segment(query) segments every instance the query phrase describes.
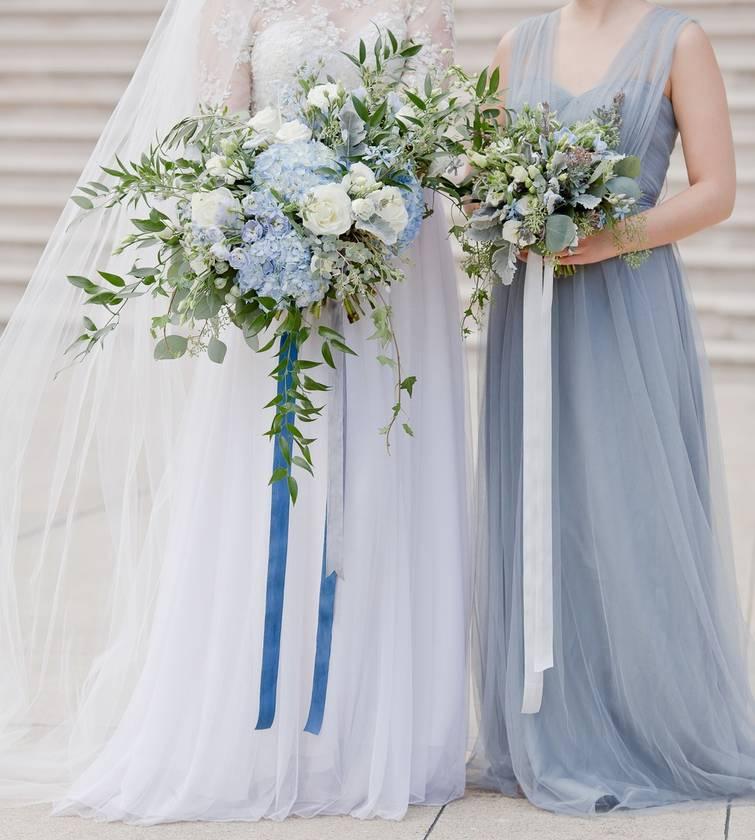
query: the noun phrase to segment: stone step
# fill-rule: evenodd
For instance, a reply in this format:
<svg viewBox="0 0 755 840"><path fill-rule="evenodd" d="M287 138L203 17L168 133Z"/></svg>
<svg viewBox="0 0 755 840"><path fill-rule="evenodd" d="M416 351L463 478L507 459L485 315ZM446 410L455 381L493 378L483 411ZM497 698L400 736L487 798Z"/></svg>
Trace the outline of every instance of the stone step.
<svg viewBox="0 0 755 840"><path fill-rule="evenodd" d="M71 75L91 75L97 73L103 73L110 76L117 75L130 75L136 67L144 49L144 44L117 44L94 45L86 50L74 45L70 49L64 46L46 50L29 50L23 45L12 47L5 47L0 54L0 74L11 79L18 76L58 74Z"/></svg>
<svg viewBox="0 0 755 840"><path fill-rule="evenodd" d="M736 341L714 340L705 341L705 347L708 358L713 367L719 369L734 369L751 373L755 370L755 343L745 343Z"/></svg>
<svg viewBox="0 0 755 840"><path fill-rule="evenodd" d="M94 0L36 0L32 3L27 0L3 0L0 10L0 20L6 21L23 19L36 20L42 19L55 21L58 17L65 22L80 17L88 21L95 19L113 19L118 21L142 16L156 19L166 5L166 0L109 0L105 3Z"/></svg>
<svg viewBox="0 0 755 840"><path fill-rule="evenodd" d="M702 331L706 341L717 341L736 342L755 346L755 290L748 293L723 293L719 291L707 291L695 290L693 297L696 310L700 319Z"/></svg>
<svg viewBox="0 0 755 840"><path fill-rule="evenodd" d="M133 17L121 16L114 21L112 17L88 17L83 21L70 14L58 19L36 15L25 20L12 17L6 20L0 12L0 19L4 23L0 32L0 47L4 48L20 44L28 44L30 48L45 49L59 45L77 45L87 48L92 45L107 44L135 44L143 46L148 42L154 29L155 19L152 15L141 15Z"/></svg>
<svg viewBox="0 0 755 840"><path fill-rule="evenodd" d="M692 288L700 292L749 293L755 289L753 278L752 260L747 252L720 250L702 245L692 239L680 243L679 248L683 263Z"/></svg>

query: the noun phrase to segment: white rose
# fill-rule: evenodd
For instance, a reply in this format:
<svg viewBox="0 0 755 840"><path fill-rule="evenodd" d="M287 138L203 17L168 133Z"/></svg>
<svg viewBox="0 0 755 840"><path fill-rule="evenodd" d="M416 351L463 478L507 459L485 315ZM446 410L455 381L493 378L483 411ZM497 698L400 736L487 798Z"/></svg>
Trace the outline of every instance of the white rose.
<svg viewBox="0 0 755 840"><path fill-rule="evenodd" d="M316 235L331 235L338 236L348 231L352 224L352 202L346 190L339 184L326 184L312 188L305 197L302 212L303 225Z"/></svg>
<svg viewBox="0 0 755 840"><path fill-rule="evenodd" d="M405 229L409 221L407 209L399 188L392 186L385 186L373 193L371 197L376 207L376 212L379 217L390 226L397 236Z"/></svg>
<svg viewBox="0 0 755 840"><path fill-rule="evenodd" d="M527 170L523 165L518 165L513 167L511 175L513 179L517 182L522 183L527 180L528 176Z"/></svg>
<svg viewBox="0 0 755 840"><path fill-rule="evenodd" d="M355 218L359 220L367 220L375 214L375 205L371 198L357 198L352 201L352 210Z"/></svg>
<svg viewBox="0 0 755 840"><path fill-rule="evenodd" d="M196 193L192 196L191 209L192 222L202 227L222 226L227 225L240 217L242 212L240 203L227 188L223 187L212 191Z"/></svg>
<svg viewBox="0 0 755 840"><path fill-rule="evenodd" d="M342 180L342 184L345 189L350 192L359 195L363 195L373 188L376 184L376 178L372 170L363 163L357 162L352 165L349 171Z"/></svg>
<svg viewBox="0 0 755 840"><path fill-rule="evenodd" d="M275 135L275 140L280 143L291 143L301 141L307 141L311 139L312 135L311 129L305 124L297 120L293 120L282 124Z"/></svg>
<svg viewBox="0 0 755 840"><path fill-rule="evenodd" d="M269 105L253 115L247 124L251 128L268 139L272 139L281 126L281 119L279 110Z"/></svg>
<svg viewBox="0 0 755 840"><path fill-rule="evenodd" d="M318 84L311 89L307 95L307 103L324 111L328 111L332 103L338 99L341 89L337 83Z"/></svg>
<svg viewBox="0 0 755 840"><path fill-rule="evenodd" d="M503 225L502 234L502 238L509 243L516 244L519 242L519 237L522 225L522 222L514 219L510 219Z"/></svg>

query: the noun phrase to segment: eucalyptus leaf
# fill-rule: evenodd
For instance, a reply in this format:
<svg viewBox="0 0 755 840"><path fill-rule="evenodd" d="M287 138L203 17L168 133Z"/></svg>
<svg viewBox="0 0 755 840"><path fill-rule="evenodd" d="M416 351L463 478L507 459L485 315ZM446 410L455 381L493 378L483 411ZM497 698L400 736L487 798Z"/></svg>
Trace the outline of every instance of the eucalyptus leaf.
<svg viewBox="0 0 755 840"><path fill-rule="evenodd" d="M185 355L188 346L188 342L187 338L177 335L168 335L157 343L154 350L154 359L159 360L175 359Z"/></svg>
<svg viewBox="0 0 755 840"><path fill-rule="evenodd" d="M615 194L622 194L639 201L642 195L642 192L637 182L631 178L622 176L618 176L607 181L605 185L607 192Z"/></svg>
<svg viewBox="0 0 755 840"><path fill-rule="evenodd" d="M551 253L557 253L565 249L570 246L576 237L577 233L576 226L570 217L563 214L555 214L548 217L545 227L545 243L547 251Z"/></svg>
<svg viewBox="0 0 755 840"><path fill-rule="evenodd" d="M225 358L227 351L227 345L222 341L213 336L210 340L208 346L208 356L210 360L217 364L222 364Z"/></svg>
<svg viewBox="0 0 755 840"><path fill-rule="evenodd" d="M617 176L622 176L635 179L639 177L641 172L641 162L640 158L634 155L631 155L618 162L614 165L614 171Z"/></svg>

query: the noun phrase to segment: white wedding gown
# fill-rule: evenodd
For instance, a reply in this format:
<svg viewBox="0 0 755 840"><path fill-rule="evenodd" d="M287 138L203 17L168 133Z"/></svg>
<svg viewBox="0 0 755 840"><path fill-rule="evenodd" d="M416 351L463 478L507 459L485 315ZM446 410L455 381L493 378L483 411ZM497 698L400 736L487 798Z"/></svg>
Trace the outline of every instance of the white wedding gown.
<svg viewBox="0 0 755 840"><path fill-rule="evenodd" d="M123 324L103 351L60 379L42 399L27 393L38 371L20 349L32 332L55 348L69 329L49 306L42 317L43 281L34 282L2 341L18 368L0 367L0 393L10 435L34 427L7 457L0 512L5 518L0 616L8 629L0 648L5 685L0 693L0 798L56 800L56 812L145 824L181 820L250 820L325 813L400 819L410 803L443 803L464 793L466 701L467 496L465 390L455 274L442 210L430 217L408 258L407 281L389 293L406 370L419 380L408 408L416 437L396 436L390 456L379 433L392 404L392 376L378 364L369 322L346 327L348 342L359 354L347 360L344 387L344 572L336 586L329 676L319 735L305 731L313 692L327 494L328 416L314 425L316 478L301 477L299 501L291 508L275 715L268 729L258 729L271 517L272 444L265 437L274 353L257 357L235 336L222 367L201 358L165 365L147 361L150 343L146 318ZM233 106L274 104L300 63L321 61L327 73L351 80L353 71L340 52L374 40L374 22L426 42L425 60L438 61L451 39L451 11L435 0L207 0L202 6L199 64L203 98L224 98ZM150 49L153 80L167 48L188 49L179 30L182 2L198 10L197 0L170 0L171 26L161 25ZM19 509L22 483L25 499L37 490L38 531L29 530ZM41 483L26 483L27 461L49 469ZM7 408L11 401L44 417L28 425L24 413ZM77 298L61 296L60 313L76 314ZM38 271L48 273L57 247L52 244ZM215 72L216 64L234 67L228 78ZM177 81L173 107L183 108ZM34 439L41 421L49 432Z"/></svg>

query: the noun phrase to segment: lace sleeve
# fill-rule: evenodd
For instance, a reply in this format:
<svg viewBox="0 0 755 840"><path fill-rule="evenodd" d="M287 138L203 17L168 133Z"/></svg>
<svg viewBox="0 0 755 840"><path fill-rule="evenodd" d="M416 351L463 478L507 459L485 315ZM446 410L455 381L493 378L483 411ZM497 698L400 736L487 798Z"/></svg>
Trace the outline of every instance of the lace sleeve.
<svg viewBox="0 0 755 840"><path fill-rule="evenodd" d="M454 27L453 0L410 0L408 16L408 35L414 40L424 46L417 58L416 75L421 76L434 68L451 64L453 60L454 44Z"/></svg>
<svg viewBox="0 0 755 840"><path fill-rule="evenodd" d="M202 10L199 55L199 97L202 104L217 105L225 104L233 111L249 110L251 101L251 69L250 64L251 42L252 3L247 0L205 0Z"/></svg>

